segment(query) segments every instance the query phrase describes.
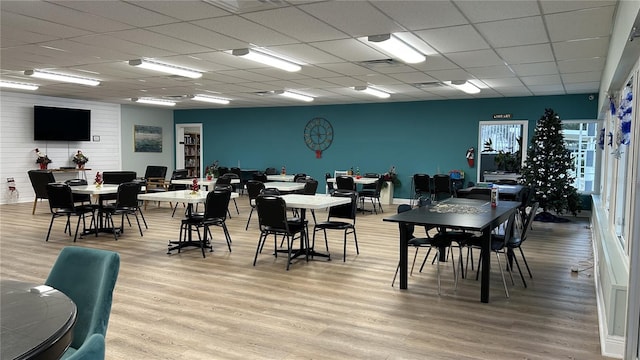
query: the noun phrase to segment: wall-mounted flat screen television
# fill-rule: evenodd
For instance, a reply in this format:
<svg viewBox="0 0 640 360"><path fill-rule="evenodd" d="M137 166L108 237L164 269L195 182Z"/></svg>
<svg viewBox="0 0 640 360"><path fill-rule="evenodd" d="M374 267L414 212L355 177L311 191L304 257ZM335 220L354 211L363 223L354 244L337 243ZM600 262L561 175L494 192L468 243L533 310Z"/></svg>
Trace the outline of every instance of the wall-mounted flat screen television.
<svg viewBox="0 0 640 360"><path fill-rule="evenodd" d="M91 132L91 110L83 109L53 107L41 106L35 105L34 108L34 140L49 141L89 141Z"/></svg>

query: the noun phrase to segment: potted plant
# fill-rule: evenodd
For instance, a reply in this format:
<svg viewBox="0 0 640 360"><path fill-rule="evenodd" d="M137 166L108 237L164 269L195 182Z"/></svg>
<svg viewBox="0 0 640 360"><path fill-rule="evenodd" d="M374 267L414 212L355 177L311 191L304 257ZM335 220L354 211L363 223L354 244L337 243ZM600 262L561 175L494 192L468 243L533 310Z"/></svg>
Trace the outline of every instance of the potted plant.
<svg viewBox="0 0 640 360"><path fill-rule="evenodd" d="M77 153L73 156L72 160L78 167L78 169L83 169L85 164L89 161L89 158L84 155L81 150L77 150Z"/></svg>
<svg viewBox="0 0 640 360"><path fill-rule="evenodd" d="M36 163L39 164L41 170L47 169L49 163L53 162L52 161L46 154L42 152L37 148L33 151L35 151L37 156Z"/></svg>

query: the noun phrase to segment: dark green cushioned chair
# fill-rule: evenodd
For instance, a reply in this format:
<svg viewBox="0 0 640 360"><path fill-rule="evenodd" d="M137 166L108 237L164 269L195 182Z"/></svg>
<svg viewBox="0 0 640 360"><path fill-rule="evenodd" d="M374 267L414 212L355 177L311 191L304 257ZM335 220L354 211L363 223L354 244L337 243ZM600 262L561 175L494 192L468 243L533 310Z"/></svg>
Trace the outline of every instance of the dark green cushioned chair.
<svg viewBox="0 0 640 360"><path fill-rule="evenodd" d="M105 351L105 339L111 308L113 290L118 276L120 261L118 253L111 251L71 246L63 248L50 272L45 284L60 290L73 300L77 307L77 320L74 328L73 341L61 359L104 359Z"/></svg>

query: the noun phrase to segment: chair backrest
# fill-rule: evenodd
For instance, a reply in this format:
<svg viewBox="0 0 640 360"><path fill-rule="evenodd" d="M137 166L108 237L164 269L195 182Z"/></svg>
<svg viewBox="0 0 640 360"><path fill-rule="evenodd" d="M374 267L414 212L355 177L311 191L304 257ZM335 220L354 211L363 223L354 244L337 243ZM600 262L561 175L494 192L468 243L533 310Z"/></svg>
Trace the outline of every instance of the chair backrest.
<svg viewBox="0 0 640 360"><path fill-rule="evenodd" d="M255 204L255 200L261 193L264 188L265 190L265 185L263 182L255 180L248 180L246 186L250 204L252 206L256 205Z"/></svg>
<svg viewBox="0 0 640 360"><path fill-rule="evenodd" d="M233 192L233 188L232 185L228 184L222 184L216 183L213 190L216 191L226 191Z"/></svg>
<svg viewBox="0 0 640 360"><path fill-rule="evenodd" d="M74 200L74 202L91 202L91 195L89 194L81 194L73 193L72 196ZM79 186L88 185L88 184L87 180L79 178L77 179L69 179L64 182L70 186Z"/></svg>
<svg viewBox="0 0 640 360"><path fill-rule="evenodd" d="M267 169L266 167L265 174L268 175L278 175L279 173L277 169L273 167L268 167Z"/></svg>
<svg viewBox="0 0 640 360"><path fill-rule="evenodd" d="M327 187L328 188L330 192L334 190L335 190L334 183L332 182L326 181L330 178L332 178L332 177L331 173L327 172L326 174L325 172L325 179Z"/></svg>
<svg viewBox="0 0 640 360"><path fill-rule="evenodd" d="M177 169L172 172L171 180L184 179L190 178L189 177L189 171L186 169Z"/></svg>
<svg viewBox="0 0 640 360"><path fill-rule="evenodd" d="M242 179L242 172L240 168L238 167L231 167L229 171L237 176L237 178Z"/></svg>
<svg viewBox="0 0 640 360"><path fill-rule="evenodd" d="M318 181L314 179L310 179L306 180L303 192L304 195L315 195L318 187Z"/></svg>
<svg viewBox="0 0 640 360"><path fill-rule="evenodd" d="M404 227L409 240L415 237L413 234L414 232L415 227L413 224L405 223L399 223L400 228ZM412 209L411 205L407 204L400 204L397 208L397 214L402 213L408 211Z"/></svg>
<svg viewBox="0 0 640 360"><path fill-rule="evenodd" d="M261 172L257 172L252 174L252 180L263 182L263 183L268 181L267 176L265 173Z"/></svg>
<svg viewBox="0 0 640 360"><path fill-rule="evenodd" d="M28 175L37 198L43 199L47 199L47 184L56 182L54 176L52 172L48 170L29 170Z"/></svg>
<svg viewBox="0 0 640 360"><path fill-rule="evenodd" d="M65 180L65 183L69 185L70 186L77 186L88 185L88 184L87 180L78 178L79 179L71 179Z"/></svg>
<svg viewBox="0 0 640 360"><path fill-rule="evenodd" d="M139 206L138 199L138 194L140 191L141 187L140 183L131 181L123 183L118 186L116 202L116 207L121 208L135 208Z"/></svg>
<svg viewBox="0 0 640 360"><path fill-rule="evenodd" d="M414 174L413 177L413 181L414 189L415 193L430 193L431 191L431 179L429 175L425 174Z"/></svg>
<svg viewBox="0 0 640 360"><path fill-rule="evenodd" d="M466 192L457 192L457 196L460 197L468 198L473 199L485 200L489 201L491 198L491 189L489 188L473 188Z"/></svg>
<svg viewBox="0 0 640 360"><path fill-rule="evenodd" d="M73 209L75 205L72 192L70 187L68 184L60 183L51 183L46 185L47 193L47 197L49 201L49 205L52 212L56 209Z"/></svg>
<svg viewBox="0 0 640 360"><path fill-rule="evenodd" d="M229 168L227 167L218 167L218 174L221 175L225 174L230 172Z"/></svg>
<svg viewBox="0 0 640 360"><path fill-rule="evenodd" d="M256 198L256 205L258 213L260 228L263 230L267 229L276 231L289 232L287 217L287 209L285 200L278 196L266 195L261 195Z"/></svg>
<svg viewBox="0 0 640 360"><path fill-rule="evenodd" d="M522 242L527 239L528 230L531 226L531 224L537 212L539 206L539 202L534 202L532 205L530 210L524 222L521 232L519 241Z"/></svg>
<svg viewBox="0 0 640 360"><path fill-rule="evenodd" d="M126 182L130 182L136 179L137 175L135 171L106 171L102 173L103 183L106 184L114 184L118 185Z"/></svg>
<svg viewBox="0 0 640 360"><path fill-rule="evenodd" d="M118 253L112 251L72 246L63 248L49 274L45 284L61 291L75 302L77 309L77 320L73 332L73 340L70 347L79 348L89 336L96 333L105 336L107 329L111 308L113 291L119 271L120 259Z"/></svg>
<svg viewBox="0 0 640 360"><path fill-rule="evenodd" d="M331 196L338 197L351 197L351 202L347 204L335 206L329 208L329 219L334 218L351 219L355 223L356 216L357 210L357 197L358 195L356 191L343 190L338 189Z"/></svg>
<svg viewBox="0 0 640 360"><path fill-rule="evenodd" d="M166 176L167 171L168 167L167 166L147 165L144 177L145 179L154 178L160 178L164 179Z"/></svg>
<svg viewBox="0 0 640 360"><path fill-rule="evenodd" d="M230 177L225 174L216 179L216 185L230 185L231 183L231 177Z"/></svg>
<svg viewBox="0 0 640 360"><path fill-rule="evenodd" d="M294 182L298 182L301 179L305 179L307 175L304 173L297 173L296 175L295 173L293 180Z"/></svg>
<svg viewBox="0 0 640 360"><path fill-rule="evenodd" d="M437 174L433 176L433 189L434 193L451 193L451 179L449 175L447 174Z"/></svg>
<svg viewBox="0 0 640 360"><path fill-rule="evenodd" d="M507 221L506 220L506 225L504 229L504 240L502 244L501 244L503 248L505 246L512 241L514 229L515 229L514 225L516 216L516 212L513 212L509 217ZM497 247L499 249L502 247Z"/></svg>
<svg viewBox="0 0 640 360"><path fill-rule="evenodd" d="M336 183L336 188L339 190L348 190L352 191L355 190L355 182L352 176L340 176L335 179Z"/></svg>
<svg viewBox="0 0 640 360"><path fill-rule="evenodd" d="M280 191L276 188L265 188L261 190L261 195L279 196L280 195Z"/></svg>
<svg viewBox="0 0 640 360"><path fill-rule="evenodd" d="M362 189L375 190L377 186L377 183L372 183L374 184L364 184L362 185ZM374 173L365 173L364 177L367 178L380 178L380 174Z"/></svg>
<svg viewBox="0 0 640 360"><path fill-rule="evenodd" d="M218 219L225 220L228 210L231 195L231 191L229 189L225 190L215 190L208 193L205 204L205 208L204 219Z"/></svg>

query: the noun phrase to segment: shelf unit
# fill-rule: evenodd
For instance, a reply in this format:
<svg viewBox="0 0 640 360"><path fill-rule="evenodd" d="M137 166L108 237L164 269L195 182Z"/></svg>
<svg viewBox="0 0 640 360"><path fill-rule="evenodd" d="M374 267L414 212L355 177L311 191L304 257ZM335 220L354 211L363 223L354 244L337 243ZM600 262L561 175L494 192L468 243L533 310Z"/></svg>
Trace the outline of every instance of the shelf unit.
<svg viewBox="0 0 640 360"><path fill-rule="evenodd" d="M200 164L200 148L201 144L200 139L200 133L184 133L184 160L185 167L189 172L189 177L200 177L201 173Z"/></svg>

